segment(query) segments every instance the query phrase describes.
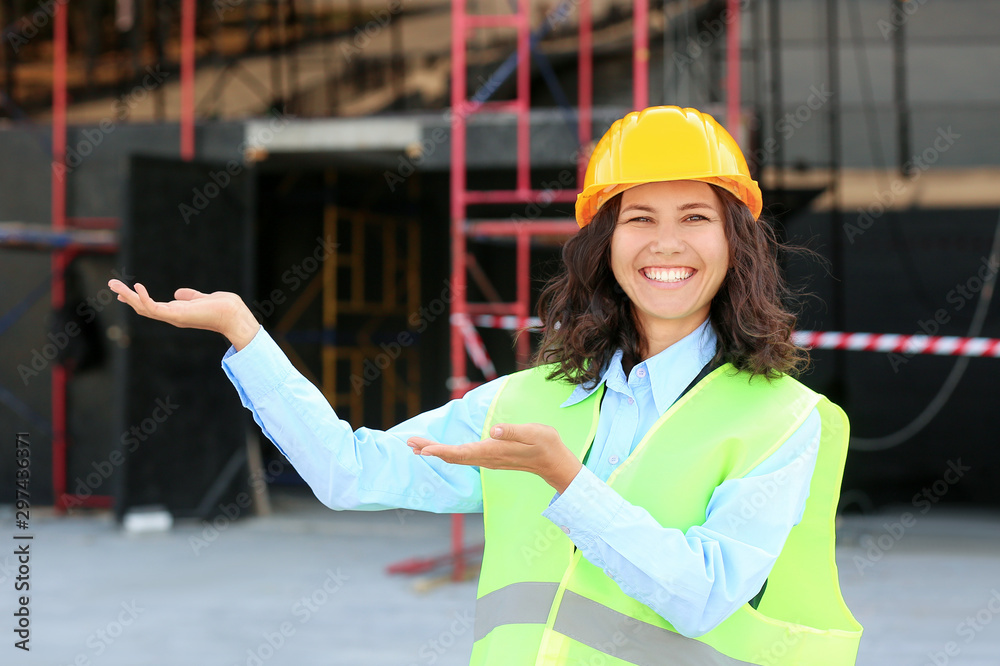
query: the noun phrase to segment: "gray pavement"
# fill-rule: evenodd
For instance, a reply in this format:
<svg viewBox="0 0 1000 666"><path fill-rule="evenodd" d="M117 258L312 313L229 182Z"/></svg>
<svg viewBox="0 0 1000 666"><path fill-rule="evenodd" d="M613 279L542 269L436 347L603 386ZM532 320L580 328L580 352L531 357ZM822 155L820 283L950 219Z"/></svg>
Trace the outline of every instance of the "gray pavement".
<svg viewBox="0 0 1000 666"><path fill-rule="evenodd" d="M449 541L449 517L398 511L371 513L328 511L310 497L285 493L274 497L274 515L220 523L217 532L195 522L178 522L170 532L132 535L121 532L105 512L61 517L32 514L31 577L31 652L14 649L15 572L13 546L0 551L0 616L6 618L0 664L37 664L47 666L124 666L197 664L235 666L339 664L357 666L467 665L475 594L474 582L423 585L430 580L387 575L384 567L403 558L443 553ZM858 662L859 666L998 666L1000 655L1000 513L978 513L937 506L924 515L910 506L841 520L838 559L845 599L866 629ZM468 542L482 538L480 516L467 516ZM1 509L0 517L8 526L14 522L10 507ZM11 529L2 538L13 544Z"/></svg>

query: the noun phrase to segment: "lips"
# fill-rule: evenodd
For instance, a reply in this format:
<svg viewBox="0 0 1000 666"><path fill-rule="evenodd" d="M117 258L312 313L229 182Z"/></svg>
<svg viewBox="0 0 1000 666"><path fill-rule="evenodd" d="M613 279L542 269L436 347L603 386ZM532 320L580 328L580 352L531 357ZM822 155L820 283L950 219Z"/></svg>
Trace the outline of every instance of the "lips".
<svg viewBox="0 0 1000 666"><path fill-rule="evenodd" d="M695 269L688 267L671 267L667 268L659 267L647 267L642 269L642 274L649 279L657 282L672 283L681 282L689 278L694 275Z"/></svg>

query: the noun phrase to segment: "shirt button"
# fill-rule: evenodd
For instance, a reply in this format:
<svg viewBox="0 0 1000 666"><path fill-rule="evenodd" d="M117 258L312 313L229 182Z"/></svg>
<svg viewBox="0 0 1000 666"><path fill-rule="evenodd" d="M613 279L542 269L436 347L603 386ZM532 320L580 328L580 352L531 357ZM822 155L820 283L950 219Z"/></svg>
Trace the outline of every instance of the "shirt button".
<svg viewBox="0 0 1000 666"><path fill-rule="evenodd" d="M566 526L560 526L560 528L566 535L570 534L570 528L569 528Z"/></svg>
<svg viewBox="0 0 1000 666"><path fill-rule="evenodd" d="M646 370L644 368L641 368L637 369L636 374L639 378L643 378L646 374Z"/></svg>
<svg viewBox="0 0 1000 666"><path fill-rule="evenodd" d="M608 460L608 462L612 465L616 465L619 461L619 457L616 455L611 455Z"/></svg>
<svg viewBox="0 0 1000 666"><path fill-rule="evenodd" d="M630 396L627 400L630 405L634 404L634 399L631 397Z"/></svg>

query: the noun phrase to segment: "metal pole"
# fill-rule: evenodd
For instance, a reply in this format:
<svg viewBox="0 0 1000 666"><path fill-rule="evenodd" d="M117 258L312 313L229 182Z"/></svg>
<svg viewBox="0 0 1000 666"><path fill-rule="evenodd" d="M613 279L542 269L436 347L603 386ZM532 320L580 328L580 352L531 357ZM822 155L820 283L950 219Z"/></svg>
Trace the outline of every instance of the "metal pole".
<svg viewBox="0 0 1000 666"><path fill-rule="evenodd" d="M196 0L182 0L181 15L181 72L180 95L180 123L181 142L180 149L182 160L193 160L195 153L195 138L194 117L195 93L194 86L195 64L195 34Z"/></svg>
<svg viewBox="0 0 1000 666"><path fill-rule="evenodd" d="M580 149L578 156L578 188L583 188L587 164L589 156L587 153L592 134L592 17L590 0L580 0L579 9L578 102L578 138Z"/></svg>
<svg viewBox="0 0 1000 666"><path fill-rule="evenodd" d="M648 94L649 28L649 0L634 0L633 51L633 110L642 110L648 106Z"/></svg>
<svg viewBox="0 0 1000 666"><path fill-rule="evenodd" d="M831 266L835 280L831 291L830 310L834 330L844 330L845 322L843 242L841 205L839 200L841 159L841 125L839 91L839 33L838 0L826 0L827 15L828 75L832 97L829 108L830 191L831 201L829 226L831 253ZM834 354L832 362L834 382L830 390L840 401L843 384L841 373L842 365L842 356Z"/></svg>
<svg viewBox="0 0 1000 666"><path fill-rule="evenodd" d="M53 52L51 212L53 230L63 230L66 225L66 182L67 96L67 56L68 28L67 3L61 2L55 4ZM53 366L51 383L52 433L52 463L54 506L57 511L64 511L66 507L64 500L66 489L66 392L67 376L65 367L57 362ZM66 251L55 251L52 255L52 272L51 307L53 312L59 311L65 305L65 286L64 275L68 257Z"/></svg>
<svg viewBox="0 0 1000 666"><path fill-rule="evenodd" d="M773 163L776 175L775 188L780 192L784 192L784 139L782 134L777 131L776 126L783 114L782 68L781 63L782 54L780 16L780 0L770 0L769 7L769 14L771 73L771 133L774 140L774 152Z"/></svg>
<svg viewBox="0 0 1000 666"><path fill-rule="evenodd" d="M452 0L451 138L451 170L450 177L451 199L451 226L452 260L451 283L453 294L450 332L451 374L450 388L453 399L460 398L466 391L468 385L464 343L458 319L467 317L465 256L466 252L466 239L464 229L466 213L466 117L466 39L467 33L465 0ZM464 576L463 541L464 522L462 514L453 514L451 521L452 553L454 558L453 579L458 581Z"/></svg>
<svg viewBox="0 0 1000 666"><path fill-rule="evenodd" d="M517 109L517 189L521 191L521 197L527 199L531 196L530 167L530 46L531 33L530 28L530 0L518 0L517 6L518 18L518 30Z"/></svg>
<svg viewBox="0 0 1000 666"><path fill-rule="evenodd" d="M740 41L741 35L740 0L727 0L728 23L726 36L727 40L727 113L727 122L729 133L739 141L740 137L741 75Z"/></svg>
<svg viewBox="0 0 1000 666"><path fill-rule="evenodd" d="M908 161L911 153L910 138L910 119L907 100L907 85L905 21L899 21L893 36L894 80L894 103L897 115L898 137L898 161L900 172L904 177L910 177L913 167L908 168L904 166ZM904 0L891 0L891 6L902 12Z"/></svg>

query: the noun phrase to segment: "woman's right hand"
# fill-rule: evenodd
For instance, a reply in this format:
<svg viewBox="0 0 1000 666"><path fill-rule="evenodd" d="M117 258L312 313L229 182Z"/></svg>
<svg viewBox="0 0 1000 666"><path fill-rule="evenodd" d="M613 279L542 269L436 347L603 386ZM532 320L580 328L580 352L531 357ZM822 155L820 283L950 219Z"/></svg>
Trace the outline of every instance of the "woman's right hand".
<svg viewBox="0 0 1000 666"><path fill-rule="evenodd" d="M119 280L113 279L108 282L109 288L118 295L118 300L129 305L140 315L182 328L193 328L214 331L226 336L238 351L247 345L258 332L260 325L242 299L235 293L221 291L207 294L188 288L177 289L174 295L176 300L165 302L154 301L141 283L135 283L135 291Z"/></svg>

